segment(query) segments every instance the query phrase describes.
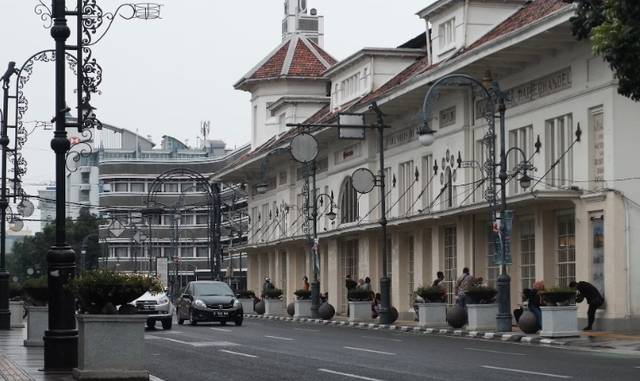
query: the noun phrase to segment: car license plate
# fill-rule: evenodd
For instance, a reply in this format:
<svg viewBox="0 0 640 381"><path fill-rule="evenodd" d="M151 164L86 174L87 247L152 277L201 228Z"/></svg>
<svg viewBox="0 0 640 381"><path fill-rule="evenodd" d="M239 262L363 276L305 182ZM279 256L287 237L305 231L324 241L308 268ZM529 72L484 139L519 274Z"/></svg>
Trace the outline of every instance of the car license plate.
<svg viewBox="0 0 640 381"><path fill-rule="evenodd" d="M227 316L227 312L225 311L221 312L214 312L214 315L217 316Z"/></svg>

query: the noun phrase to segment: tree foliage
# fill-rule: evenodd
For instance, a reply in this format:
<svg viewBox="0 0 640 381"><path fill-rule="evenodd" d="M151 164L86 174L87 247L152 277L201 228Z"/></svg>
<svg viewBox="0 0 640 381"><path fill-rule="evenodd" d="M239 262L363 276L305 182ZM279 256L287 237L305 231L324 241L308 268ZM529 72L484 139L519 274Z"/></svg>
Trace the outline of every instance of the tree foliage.
<svg viewBox="0 0 640 381"><path fill-rule="evenodd" d="M55 243L55 224L50 224L45 226L44 230L32 236L28 236L23 240L15 242L12 254L7 256L7 267L11 277L16 276L21 280L31 277L36 277L45 275L47 271L47 261L46 256L48 252ZM98 238L99 226L106 224L105 220L87 212L82 212L76 221L67 218L66 224L66 241L76 253L76 266L80 267L81 259L81 252L83 240L87 237L85 248L86 252L85 264L86 269L97 268L102 251ZM30 276L27 271L30 267L34 273Z"/></svg>
<svg viewBox="0 0 640 381"><path fill-rule="evenodd" d="M577 3L577 10L576 15L570 19L572 26L572 33L578 40L589 39L593 43L592 48L594 54L601 55L614 71L619 82L618 89L619 94L630 98L635 101L640 101L640 1L636 0L562 0L567 3Z"/></svg>

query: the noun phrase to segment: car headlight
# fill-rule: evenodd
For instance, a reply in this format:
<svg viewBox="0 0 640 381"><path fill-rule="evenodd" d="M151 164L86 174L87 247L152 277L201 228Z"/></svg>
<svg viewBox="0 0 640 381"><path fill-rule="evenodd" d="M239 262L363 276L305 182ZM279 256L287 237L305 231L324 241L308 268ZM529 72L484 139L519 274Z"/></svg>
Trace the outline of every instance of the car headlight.
<svg viewBox="0 0 640 381"><path fill-rule="evenodd" d="M236 299L234 302L233 307L236 308L242 308L242 303L238 300Z"/></svg>
<svg viewBox="0 0 640 381"><path fill-rule="evenodd" d="M165 304L169 303L169 299L166 297L164 297L159 300L159 304Z"/></svg>
<svg viewBox="0 0 640 381"><path fill-rule="evenodd" d="M195 300L194 305L197 307L202 308L206 308L206 304L203 301L199 300Z"/></svg>

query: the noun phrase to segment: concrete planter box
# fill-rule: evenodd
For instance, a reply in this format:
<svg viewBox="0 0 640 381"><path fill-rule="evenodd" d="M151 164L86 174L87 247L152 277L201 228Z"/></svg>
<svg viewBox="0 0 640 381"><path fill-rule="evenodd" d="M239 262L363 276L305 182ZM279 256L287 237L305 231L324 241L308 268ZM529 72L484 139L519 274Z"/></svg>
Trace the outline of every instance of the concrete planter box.
<svg viewBox="0 0 640 381"><path fill-rule="evenodd" d="M251 314L255 313L254 306L254 300L252 299L239 299L242 304L243 308L243 313L247 314Z"/></svg>
<svg viewBox="0 0 640 381"><path fill-rule="evenodd" d="M20 301L9 301L10 307L10 328L25 328L23 319L24 313L24 302Z"/></svg>
<svg viewBox="0 0 640 381"><path fill-rule="evenodd" d="M78 368L73 368L73 378L80 380L126 380L130 381L149 380L149 373L145 368L145 346L144 331L146 316L134 315L77 315L79 339L78 348Z"/></svg>
<svg viewBox="0 0 640 381"><path fill-rule="evenodd" d="M296 318L310 318L311 316L311 300L296 300L294 301L295 311L293 317Z"/></svg>
<svg viewBox="0 0 640 381"><path fill-rule="evenodd" d="M48 307L36 306L26 306L27 314L27 338L24 342L24 346L29 347L40 347L44 346L44 340L43 342L44 333L48 328Z"/></svg>
<svg viewBox="0 0 640 381"><path fill-rule="evenodd" d="M477 331L480 330L496 330L496 317L498 313L498 304L467 304L468 312L468 323L467 330Z"/></svg>
<svg viewBox="0 0 640 381"><path fill-rule="evenodd" d="M446 317L446 303L421 303L417 305L419 309L418 313L419 317L419 321L418 325L421 327L426 327L430 328L447 326Z"/></svg>
<svg viewBox="0 0 640 381"><path fill-rule="evenodd" d="M349 301L349 315L348 322L373 322L374 320L372 317L372 301Z"/></svg>
<svg viewBox="0 0 640 381"><path fill-rule="evenodd" d="M579 337L577 312L578 308L577 306L553 306L551 307L541 307L542 313L542 329L540 333L540 337L550 338Z"/></svg>
<svg viewBox="0 0 640 381"><path fill-rule="evenodd" d="M264 300L265 306L265 312L264 316L280 316L284 315L283 301L280 299L266 299Z"/></svg>

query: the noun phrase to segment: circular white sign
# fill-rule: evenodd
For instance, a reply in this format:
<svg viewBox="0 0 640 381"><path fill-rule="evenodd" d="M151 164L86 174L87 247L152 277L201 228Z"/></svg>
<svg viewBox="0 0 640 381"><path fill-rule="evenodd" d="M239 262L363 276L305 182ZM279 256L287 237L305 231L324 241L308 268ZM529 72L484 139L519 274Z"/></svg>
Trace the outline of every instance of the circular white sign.
<svg viewBox="0 0 640 381"><path fill-rule="evenodd" d="M353 188L359 193L368 193L374 188L375 184L375 177L373 173L369 170L365 168L359 168L353 172L352 176L352 180Z"/></svg>
<svg viewBox="0 0 640 381"><path fill-rule="evenodd" d="M303 163L307 163L313 161L317 157L318 151L318 143L316 139L311 135L304 133L298 135L293 138L290 144L291 153L294 159L299 162Z"/></svg>

